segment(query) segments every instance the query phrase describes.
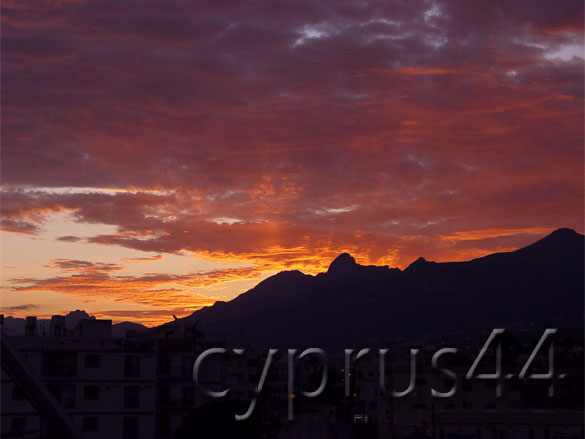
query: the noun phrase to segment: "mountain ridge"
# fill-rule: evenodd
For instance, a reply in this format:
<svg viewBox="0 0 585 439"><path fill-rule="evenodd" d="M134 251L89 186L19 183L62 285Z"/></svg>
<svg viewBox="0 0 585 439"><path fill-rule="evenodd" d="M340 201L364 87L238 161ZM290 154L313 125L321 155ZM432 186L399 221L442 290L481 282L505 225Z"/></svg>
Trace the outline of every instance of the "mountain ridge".
<svg viewBox="0 0 585 439"><path fill-rule="evenodd" d="M403 270L386 266L366 266L358 264L350 254L343 253L333 260L326 272L311 276L298 271L284 271L268 278L231 301L198 310L185 319L197 319L203 331L236 333L244 329L252 344L275 347L294 346L308 346L316 342L325 346L340 343L358 343L368 340L387 341L405 337L484 331L496 325L514 326L523 329L541 325L551 320L564 321L567 331L573 334L581 329L583 302L583 235L569 229L558 229L545 237L525 247L509 252L495 253L463 262L432 262L420 257Z"/></svg>

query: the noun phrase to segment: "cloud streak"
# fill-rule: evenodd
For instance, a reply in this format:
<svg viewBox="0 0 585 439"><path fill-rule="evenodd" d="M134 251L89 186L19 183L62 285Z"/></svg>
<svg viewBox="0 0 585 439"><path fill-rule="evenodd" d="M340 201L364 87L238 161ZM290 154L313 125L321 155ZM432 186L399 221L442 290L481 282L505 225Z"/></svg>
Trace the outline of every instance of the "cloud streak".
<svg viewBox="0 0 585 439"><path fill-rule="evenodd" d="M160 323L165 320L155 319L156 314L167 318L173 313L184 316L204 306L213 304L217 298L212 295L200 294L200 290L236 280L253 279L260 276L261 272L253 267L232 268L213 270L203 270L182 275L176 275L161 273L150 273L140 276L133 276L113 273L123 269L123 267L108 263L94 263L86 261L56 259L46 267L61 270L61 275L47 278L13 278L9 280L10 287L6 289L13 294L25 292L38 292L49 291L78 297L81 302L88 299L106 299L114 302L134 304L153 309L138 310L133 314L138 317L148 316L148 323ZM4 307L3 309L11 311L27 311L32 308L23 306ZM131 315L133 311L117 309L117 313ZM113 311L109 311L109 315L114 315Z"/></svg>

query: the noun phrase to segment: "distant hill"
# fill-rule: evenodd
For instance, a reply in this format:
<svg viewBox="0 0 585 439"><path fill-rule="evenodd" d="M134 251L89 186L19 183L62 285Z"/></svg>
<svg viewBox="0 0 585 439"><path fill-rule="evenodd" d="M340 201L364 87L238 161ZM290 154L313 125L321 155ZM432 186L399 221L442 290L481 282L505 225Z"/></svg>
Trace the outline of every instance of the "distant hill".
<svg viewBox="0 0 585 439"><path fill-rule="evenodd" d="M546 327L559 328L563 334L582 337L584 298L584 236L569 229L560 229L531 245L513 252L495 254L465 262L434 263L420 258L405 269L359 265L349 254L342 254L332 262L327 272L312 276L296 271L281 272L261 282L257 286L228 302L219 302L199 310L186 319L198 321L203 332L245 332L247 340L259 347L320 347L391 343L407 337L443 338L479 336L496 327L510 328L518 336L538 337Z"/></svg>

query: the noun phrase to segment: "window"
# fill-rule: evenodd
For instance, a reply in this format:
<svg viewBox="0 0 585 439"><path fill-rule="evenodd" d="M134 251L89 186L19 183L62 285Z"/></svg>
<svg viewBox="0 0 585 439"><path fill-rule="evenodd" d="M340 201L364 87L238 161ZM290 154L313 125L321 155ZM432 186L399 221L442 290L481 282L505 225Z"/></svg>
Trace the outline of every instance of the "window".
<svg viewBox="0 0 585 439"><path fill-rule="evenodd" d="M83 387L83 396L85 400L98 400L99 398L99 386L93 385L88 385Z"/></svg>
<svg viewBox="0 0 585 439"><path fill-rule="evenodd" d="M139 422L138 417L123 417L123 439L139 439Z"/></svg>
<svg viewBox="0 0 585 439"><path fill-rule="evenodd" d="M195 358L196 357L190 356L183 356L182 359L182 375L184 376L188 376L192 375L194 366Z"/></svg>
<svg viewBox="0 0 585 439"><path fill-rule="evenodd" d="M12 399L15 400L25 400L26 398L24 393L22 389L19 385L14 385L13 388L12 395Z"/></svg>
<svg viewBox="0 0 585 439"><path fill-rule="evenodd" d="M194 401L194 387L192 386L183 386L182 389L182 403L184 406L188 406L193 405Z"/></svg>
<svg viewBox="0 0 585 439"><path fill-rule="evenodd" d="M139 408L139 398L140 394L138 386L126 386L124 389L124 408Z"/></svg>
<svg viewBox="0 0 585 439"><path fill-rule="evenodd" d="M170 387L167 385L160 385L157 392L158 398L158 404L162 406L166 406L170 405Z"/></svg>
<svg viewBox="0 0 585 439"><path fill-rule="evenodd" d="M162 416L158 418L156 432L156 436L159 437L165 437L169 436L170 432L170 418L167 416Z"/></svg>
<svg viewBox="0 0 585 439"><path fill-rule="evenodd" d="M58 402L61 403L61 386L57 384L52 383L48 384L47 383L47 388Z"/></svg>
<svg viewBox="0 0 585 439"><path fill-rule="evenodd" d="M47 385L48 389L58 402L66 409L71 409L75 407L75 384L51 383Z"/></svg>
<svg viewBox="0 0 585 439"><path fill-rule="evenodd" d="M95 354L86 354L84 364L85 368L100 368L101 364L101 358L99 355Z"/></svg>
<svg viewBox="0 0 585 439"><path fill-rule="evenodd" d="M137 355L126 355L124 363L124 377L139 377L140 373L140 357Z"/></svg>
<svg viewBox="0 0 585 439"><path fill-rule="evenodd" d="M158 374L161 375L170 375L170 369L171 371L170 362L170 357L166 356L161 356L160 358L159 356L158 367Z"/></svg>
<svg viewBox="0 0 585 439"><path fill-rule="evenodd" d="M82 427L83 431L98 431L99 429L99 418L97 417L83 417L82 420Z"/></svg>
<svg viewBox="0 0 585 439"><path fill-rule="evenodd" d="M22 432L26 430L26 418L22 417L15 417L11 419L11 431L14 432Z"/></svg>
<svg viewBox="0 0 585 439"><path fill-rule="evenodd" d="M64 376L71 377L76 376L77 362L77 354L74 352L60 352L48 352L45 356L44 360L45 364L45 373L49 376Z"/></svg>

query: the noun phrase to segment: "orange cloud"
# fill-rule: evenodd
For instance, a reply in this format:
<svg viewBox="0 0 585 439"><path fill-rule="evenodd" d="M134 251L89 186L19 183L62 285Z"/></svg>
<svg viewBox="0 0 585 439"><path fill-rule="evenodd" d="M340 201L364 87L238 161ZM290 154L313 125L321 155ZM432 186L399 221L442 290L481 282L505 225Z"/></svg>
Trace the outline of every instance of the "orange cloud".
<svg viewBox="0 0 585 439"><path fill-rule="evenodd" d="M131 263L144 263L156 261L159 261L163 259L163 255L156 255L152 257L144 257L126 258L122 258L121 260L122 262Z"/></svg>
<svg viewBox="0 0 585 439"><path fill-rule="evenodd" d="M513 228L498 228L494 227L478 230L471 230L455 232L449 235L445 235L440 237L441 240L446 242L474 240L481 240L489 238L494 238L510 236L523 234L542 235L548 234L554 230L554 228L541 227Z"/></svg>
<svg viewBox="0 0 585 439"><path fill-rule="evenodd" d="M13 286L8 289L11 293L48 291L77 296L81 300L97 298L107 299L115 302L132 303L153 308L151 311L168 317L170 308L176 314L185 315L203 307L214 303L217 298L210 294L204 295L193 290L207 288L233 281L259 278L262 272L254 267L232 268L192 272L184 275L176 275L153 273L140 276L114 275L110 273L123 268L112 264L60 259L56 259L46 267L59 269L68 275L41 279L31 278L13 278L8 281ZM156 319L150 319L149 323L154 323ZM141 313L149 311L143 309Z"/></svg>

